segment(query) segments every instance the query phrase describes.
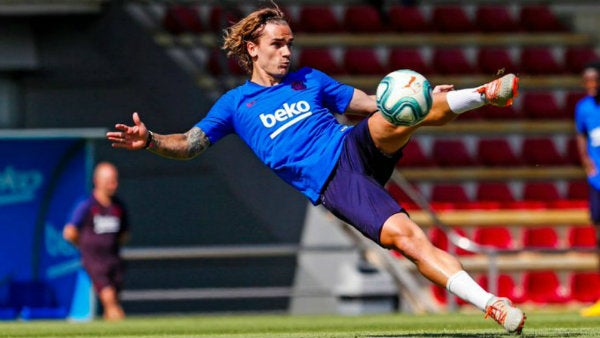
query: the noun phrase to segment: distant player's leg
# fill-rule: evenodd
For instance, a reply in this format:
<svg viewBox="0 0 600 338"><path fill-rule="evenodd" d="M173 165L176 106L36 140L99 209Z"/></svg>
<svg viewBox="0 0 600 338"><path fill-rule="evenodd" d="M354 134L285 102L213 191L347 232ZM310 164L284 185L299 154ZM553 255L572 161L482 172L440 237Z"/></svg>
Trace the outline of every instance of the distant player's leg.
<svg viewBox="0 0 600 338"><path fill-rule="evenodd" d="M123 310L119 303L118 298L117 292L115 288L111 286L106 286L100 290L99 294L99 298L103 306L104 310L103 316L105 320L114 321L124 319L125 315Z"/></svg>
<svg viewBox="0 0 600 338"><path fill-rule="evenodd" d="M94 288L103 307L103 317L105 320L114 321L123 319L125 315L118 298L122 280L122 265L117 261L95 261L91 260L84 262L86 269L92 280Z"/></svg>
<svg viewBox="0 0 600 338"><path fill-rule="evenodd" d="M404 213L399 213L392 216L385 222L381 231L381 246L397 250L413 262L421 274L437 285L445 288L453 294L475 306L486 313L486 317L492 317L510 333L521 333L526 317L521 310L512 306L510 300L497 297L481 288L462 267L458 259L444 251L437 248L432 244L421 229Z"/></svg>

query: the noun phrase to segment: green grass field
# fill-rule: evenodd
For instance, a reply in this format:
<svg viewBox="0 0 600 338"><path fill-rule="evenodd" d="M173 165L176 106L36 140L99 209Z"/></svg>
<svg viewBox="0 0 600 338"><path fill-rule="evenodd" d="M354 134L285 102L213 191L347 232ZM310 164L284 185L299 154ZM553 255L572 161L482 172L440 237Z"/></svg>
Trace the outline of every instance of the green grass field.
<svg viewBox="0 0 600 338"><path fill-rule="evenodd" d="M0 337L168 337L254 337L258 338L291 337L313 338L318 337L434 337L503 337L507 336L501 328L490 319L484 320L482 314L447 314L418 316L402 314L386 315L352 316L298 316L276 315L223 315L151 317L131 317L120 323L107 323L99 320L87 323L72 323L60 321L12 322L0 322ZM600 337L600 318L583 318L574 312L530 312L525 329L523 333L523 337Z"/></svg>

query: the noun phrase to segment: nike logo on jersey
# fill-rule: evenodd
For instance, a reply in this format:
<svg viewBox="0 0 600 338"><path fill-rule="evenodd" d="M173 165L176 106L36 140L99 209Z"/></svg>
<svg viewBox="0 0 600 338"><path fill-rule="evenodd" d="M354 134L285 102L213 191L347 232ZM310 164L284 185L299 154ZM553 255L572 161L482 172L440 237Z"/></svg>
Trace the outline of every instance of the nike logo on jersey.
<svg viewBox="0 0 600 338"><path fill-rule="evenodd" d="M293 90L305 90L307 88L304 82L300 81L293 81L291 85Z"/></svg>
<svg viewBox="0 0 600 338"><path fill-rule="evenodd" d="M257 102L253 100L254 101L247 102L246 105L247 108L250 108Z"/></svg>
<svg viewBox="0 0 600 338"><path fill-rule="evenodd" d="M272 128L278 126L269 136L272 140L291 126L312 115L311 108L308 102L304 101L299 101L299 102L290 104L286 103L283 104L282 108L278 109L272 114L264 113L259 115L262 123L266 128ZM280 122L284 122L284 124L279 124Z"/></svg>

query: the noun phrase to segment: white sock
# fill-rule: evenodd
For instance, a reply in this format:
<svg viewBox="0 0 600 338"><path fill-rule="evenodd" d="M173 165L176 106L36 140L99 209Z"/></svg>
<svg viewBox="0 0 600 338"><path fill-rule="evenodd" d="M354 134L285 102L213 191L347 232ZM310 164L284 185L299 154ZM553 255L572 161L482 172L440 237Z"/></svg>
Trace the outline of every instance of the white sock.
<svg viewBox="0 0 600 338"><path fill-rule="evenodd" d="M462 299L472 304L484 312L488 302L494 295L485 291L481 286L476 283L466 271L461 270L449 278L446 287L448 291Z"/></svg>
<svg viewBox="0 0 600 338"><path fill-rule="evenodd" d="M485 104L485 96L478 92L477 92L476 88L472 88L468 89L465 89L450 91L447 94L447 101L452 111L457 114L461 114L467 111L475 109L480 107Z"/></svg>

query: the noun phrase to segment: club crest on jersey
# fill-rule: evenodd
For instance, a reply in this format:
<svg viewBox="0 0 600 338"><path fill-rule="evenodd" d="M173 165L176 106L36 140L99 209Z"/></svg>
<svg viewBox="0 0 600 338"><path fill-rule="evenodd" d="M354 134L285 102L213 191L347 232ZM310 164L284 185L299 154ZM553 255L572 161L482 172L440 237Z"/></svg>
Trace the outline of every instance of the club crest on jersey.
<svg viewBox="0 0 600 338"><path fill-rule="evenodd" d="M269 135L272 140L288 128L302 120L312 115L310 104L304 100L292 104L284 103L282 107L276 110L272 114L266 113L259 114L259 117L264 127L269 128L278 127Z"/></svg>
<svg viewBox="0 0 600 338"><path fill-rule="evenodd" d="M300 81L293 81L291 85L293 90L305 90L307 88L304 82Z"/></svg>

